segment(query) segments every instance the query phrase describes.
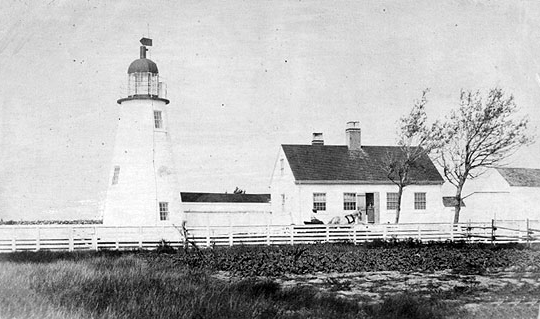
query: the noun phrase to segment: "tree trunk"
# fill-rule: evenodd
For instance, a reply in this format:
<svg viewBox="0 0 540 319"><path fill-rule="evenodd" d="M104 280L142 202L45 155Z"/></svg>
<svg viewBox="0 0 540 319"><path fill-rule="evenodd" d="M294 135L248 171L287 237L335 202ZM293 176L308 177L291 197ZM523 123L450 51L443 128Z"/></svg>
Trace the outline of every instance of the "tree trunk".
<svg viewBox="0 0 540 319"><path fill-rule="evenodd" d="M398 224L399 222L401 207L401 202L403 190L403 186L399 186L398 191L398 197L397 201L396 214L395 223Z"/></svg>
<svg viewBox="0 0 540 319"><path fill-rule="evenodd" d="M463 184L461 181L456 188L456 195L455 197L456 201L455 205L454 224L460 223L459 222L459 220L461 208L461 194L463 186Z"/></svg>

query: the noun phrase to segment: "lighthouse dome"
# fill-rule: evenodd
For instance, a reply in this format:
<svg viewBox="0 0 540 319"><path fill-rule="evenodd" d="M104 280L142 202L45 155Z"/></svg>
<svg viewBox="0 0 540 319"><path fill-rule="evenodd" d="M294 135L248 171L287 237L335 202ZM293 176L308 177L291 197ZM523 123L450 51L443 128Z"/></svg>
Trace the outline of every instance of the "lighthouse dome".
<svg viewBox="0 0 540 319"><path fill-rule="evenodd" d="M158 74L158 69L156 63L155 63L149 59L143 58L135 60L131 63L128 69L128 74L137 73L150 72L148 73Z"/></svg>

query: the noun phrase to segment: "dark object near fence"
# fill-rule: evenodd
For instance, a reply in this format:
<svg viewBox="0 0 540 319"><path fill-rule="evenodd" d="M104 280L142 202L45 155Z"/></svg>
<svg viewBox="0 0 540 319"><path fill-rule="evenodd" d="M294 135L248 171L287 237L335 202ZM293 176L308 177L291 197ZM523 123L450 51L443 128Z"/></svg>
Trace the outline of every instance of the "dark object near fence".
<svg viewBox="0 0 540 319"><path fill-rule="evenodd" d="M162 239L159 243L156 249L156 252L159 253L173 254L177 252L176 251L175 248L170 245L166 240Z"/></svg>

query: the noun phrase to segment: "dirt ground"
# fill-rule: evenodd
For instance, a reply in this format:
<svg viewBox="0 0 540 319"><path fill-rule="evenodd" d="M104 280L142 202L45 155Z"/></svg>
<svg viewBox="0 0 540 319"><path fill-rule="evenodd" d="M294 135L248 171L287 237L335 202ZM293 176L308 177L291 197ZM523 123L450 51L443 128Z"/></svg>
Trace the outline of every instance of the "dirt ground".
<svg viewBox="0 0 540 319"><path fill-rule="evenodd" d="M506 319L515 318L529 318L540 319L540 272L521 272L503 271L481 275L467 275L454 273L448 270L429 273L421 273L417 272L405 273L393 271L346 273L319 273L307 275L290 275L275 279L284 287L291 287L301 285L309 285L324 291L336 294L345 298L357 300L360 302L373 303L379 302L387 295L409 292L424 297L436 297L449 302L453 302L467 311L465 318L502 318ZM217 276L224 279L228 277L226 273L221 273Z"/></svg>

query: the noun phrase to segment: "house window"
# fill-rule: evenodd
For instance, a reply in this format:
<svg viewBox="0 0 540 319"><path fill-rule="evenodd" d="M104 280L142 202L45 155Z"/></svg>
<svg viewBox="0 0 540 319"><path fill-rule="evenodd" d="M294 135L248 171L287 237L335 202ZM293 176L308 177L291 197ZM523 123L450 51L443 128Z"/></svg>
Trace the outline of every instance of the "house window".
<svg viewBox="0 0 540 319"><path fill-rule="evenodd" d="M154 115L155 127L157 129L162 129L163 127L162 112L160 111L154 111Z"/></svg>
<svg viewBox="0 0 540 319"><path fill-rule="evenodd" d="M284 159L282 159L284 158L280 159L280 168L281 176L285 175L284 174Z"/></svg>
<svg viewBox="0 0 540 319"><path fill-rule="evenodd" d="M326 209L326 193L313 193L313 209L317 211L325 211Z"/></svg>
<svg viewBox="0 0 540 319"><path fill-rule="evenodd" d="M356 193L344 193L344 200L343 209L346 210L356 210Z"/></svg>
<svg viewBox="0 0 540 319"><path fill-rule="evenodd" d="M112 185L114 185L118 184L119 174L120 170L120 166L115 166L114 168L114 172L112 181Z"/></svg>
<svg viewBox="0 0 540 319"><path fill-rule="evenodd" d="M169 220L169 213L168 206L168 202L159 202L159 206L160 220L163 221Z"/></svg>
<svg viewBox="0 0 540 319"><path fill-rule="evenodd" d="M426 208L426 193L414 193L414 208L417 210L425 210Z"/></svg>
<svg viewBox="0 0 540 319"><path fill-rule="evenodd" d="M396 210L398 207L398 193L387 193L387 210Z"/></svg>

